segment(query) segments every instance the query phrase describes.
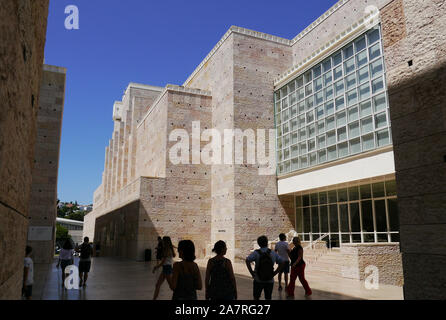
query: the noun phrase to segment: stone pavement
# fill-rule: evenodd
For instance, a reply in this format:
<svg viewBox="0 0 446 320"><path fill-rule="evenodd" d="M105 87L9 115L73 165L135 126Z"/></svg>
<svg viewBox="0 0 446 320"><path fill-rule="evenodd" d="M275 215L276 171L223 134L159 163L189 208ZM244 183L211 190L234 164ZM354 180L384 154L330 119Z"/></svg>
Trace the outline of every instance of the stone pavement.
<svg viewBox="0 0 446 320"><path fill-rule="evenodd" d="M152 273L154 262L136 262L128 259L101 257L97 257L93 259L87 287L77 290L68 290L63 287L60 273L60 269L56 269L55 263L49 268L44 285L36 285L33 299L56 300L148 300L152 298L155 284L160 271ZM318 300L372 299L402 299L402 288L387 286L381 286L379 290L365 290L360 282L346 279L324 279L308 275L308 281L313 290L313 295L307 299ZM247 275L244 265L237 263L234 267L236 274L239 300L252 300L252 280ZM165 281L161 288L159 299L167 300L171 298L172 293ZM305 299L303 289L297 281L296 286L295 299ZM277 284L274 286L273 299L286 299L285 293L277 291ZM203 282L206 260L197 261L201 268ZM204 289L197 293L200 300L204 300ZM78 258L75 258L75 264L78 265Z"/></svg>

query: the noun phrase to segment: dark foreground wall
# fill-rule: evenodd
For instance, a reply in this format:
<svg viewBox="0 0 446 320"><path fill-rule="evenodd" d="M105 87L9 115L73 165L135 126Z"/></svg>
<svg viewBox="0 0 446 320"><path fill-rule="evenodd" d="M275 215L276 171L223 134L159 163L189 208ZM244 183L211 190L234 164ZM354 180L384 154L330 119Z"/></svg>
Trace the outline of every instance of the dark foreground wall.
<svg viewBox="0 0 446 320"><path fill-rule="evenodd" d="M383 32L394 149L400 223L401 246L404 274L404 299L446 299L446 216L446 38L444 30L446 23L446 2L439 0L395 0L382 11Z"/></svg>
<svg viewBox="0 0 446 320"><path fill-rule="evenodd" d="M36 117L39 101L39 85L41 77L49 0L0 0L0 7L0 299L19 299L21 294L21 283L23 275L23 262L28 222L28 211L33 162L34 147L36 132Z"/></svg>

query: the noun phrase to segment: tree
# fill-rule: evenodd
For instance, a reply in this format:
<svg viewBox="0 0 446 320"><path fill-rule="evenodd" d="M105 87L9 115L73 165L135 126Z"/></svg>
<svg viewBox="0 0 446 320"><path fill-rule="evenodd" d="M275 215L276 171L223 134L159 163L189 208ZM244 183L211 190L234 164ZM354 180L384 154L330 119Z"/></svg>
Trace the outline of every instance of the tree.
<svg viewBox="0 0 446 320"><path fill-rule="evenodd" d="M59 242L65 241L67 239L71 239L71 237L68 232L68 229L64 227L59 224L56 224L56 241Z"/></svg>

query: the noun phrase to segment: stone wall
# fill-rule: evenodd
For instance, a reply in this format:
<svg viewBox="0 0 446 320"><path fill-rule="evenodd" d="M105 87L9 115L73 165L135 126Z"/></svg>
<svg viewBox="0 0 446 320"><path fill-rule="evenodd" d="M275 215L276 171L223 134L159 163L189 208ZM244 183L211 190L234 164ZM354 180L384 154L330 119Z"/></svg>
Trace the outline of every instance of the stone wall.
<svg viewBox="0 0 446 320"><path fill-rule="evenodd" d="M0 259L0 299L19 299L21 295L21 285L23 274L23 262L28 222L28 215L33 163L33 158L36 130L36 120L39 101L39 93L44 51L48 10L48 0L37 1L25 0L5 0L0 2L0 99L1 103L0 112Z"/></svg>
<svg viewBox="0 0 446 320"><path fill-rule="evenodd" d="M37 119L37 137L34 154L34 164L32 180L29 215L29 227L47 227L52 231L51 240L45 241L32 241L28 240L28 244L33 248L34 254L34 263L52 263L54 255L55 228L57 212L56 208L57 202L57 185L63 109L64 103L65 88L66 68L44 65L40 91L40 98Z"/></svg>
<svg viewBox="0 0 446 320"><path fill-rule="evenodd" d="M446 36L444 32L446 21L446 5L445 1L428 0L424 1L406 0L395 0L382 10L383 35L395 160L400 226L400 233L404 275L404 291L405 299L446 299L446 293L446 222L446 182L446 93Z"/></svg>
<svg viewBox="0 0 446 320"><path fill-rule="evenodd" d="M391 243L372 243L366 244L344 244L340 249L340 253L342 256L343 267L342 272L342 277L363 281L368 277L372 275L375 270L378 272L379 283L389 285L402 286L404 281L403 277L401 256L399 244Z"/></svg>

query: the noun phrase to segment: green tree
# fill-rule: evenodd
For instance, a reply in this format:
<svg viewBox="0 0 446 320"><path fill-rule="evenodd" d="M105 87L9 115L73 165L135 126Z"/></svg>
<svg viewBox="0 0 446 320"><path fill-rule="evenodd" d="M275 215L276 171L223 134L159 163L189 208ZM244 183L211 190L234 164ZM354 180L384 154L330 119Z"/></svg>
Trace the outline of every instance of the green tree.
<svg viewBox="0 0 446 320"><path fill-rule="evenodd" d="M64 227L59 224L56 224L56 240L57 242L64 241L67 239L71 239L71 237L68 233L68 229Z"/></svg>

